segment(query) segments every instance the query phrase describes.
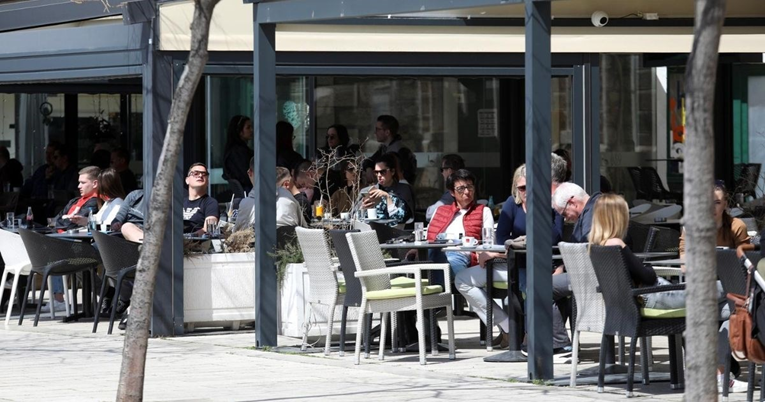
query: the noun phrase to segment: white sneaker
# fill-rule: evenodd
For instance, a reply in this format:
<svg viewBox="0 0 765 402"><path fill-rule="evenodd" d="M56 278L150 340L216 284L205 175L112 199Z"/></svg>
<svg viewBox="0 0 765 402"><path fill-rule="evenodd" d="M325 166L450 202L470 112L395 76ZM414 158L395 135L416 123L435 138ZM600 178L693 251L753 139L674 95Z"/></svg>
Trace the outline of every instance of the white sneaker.
<svg viewBox="0 0 765 402"><path fill-rule="evenodd" d="M729 393L742 393L747 392L748 387L748 383L743 381L736 380L731 372L730 377ZM718 392L722 394L723 388L723 374L718 374L717 379Z"/></svg>
<svg viewBox="0 0 765 402"><path fill-rule="evenodd" d="M59 311L66 311L66 306L65 302L60 302L56 300L53 300L54 311L58 312ZM50 311L50 303L48 303L41 307L41 313L49 313Z"/></svg>

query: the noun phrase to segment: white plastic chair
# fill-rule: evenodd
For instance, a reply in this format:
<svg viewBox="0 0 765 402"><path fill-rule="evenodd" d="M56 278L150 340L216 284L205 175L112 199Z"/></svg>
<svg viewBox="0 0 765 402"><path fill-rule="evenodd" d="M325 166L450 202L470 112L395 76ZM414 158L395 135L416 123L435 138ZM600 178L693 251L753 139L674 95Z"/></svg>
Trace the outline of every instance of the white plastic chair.
<svg viewBox="0 0 765 402"><path fill-rule="evenodd" d="M10 319L20 276L28 276L31 270L32 266L22 240L20 236L11 232L4 230L0 230L0 250L5 266L0 283L0 300L2 300L8 274L14 275L5 321L6 327L9 323Z"/></svg>
<svg viewBox="0 0 765 402"><path fill-rule="evenodd" d="M387 313L402 311L416 311L419 342L419 358L421 366L426 364L425 349L425 340L424 309L446 308L449 339L449 360L455 360L455 352L450 269L448 264L415 264L392 267L386 267L376 233L372 232L346 233L346 235L357 270L354 275L360 279L362 290L355 353L355 365L360 364L360 354L363 329L363 318L366 313L382 313L379 349L379 360L384 360L385 340L387 329ZM440 270L444 271L445 289L438 285L422 286L422 270ZM392 274L414 275L415 286L410 288L392 288L390 278ZM434 330L431 330L432 356L437 356L438 350Z"/></svg>
<svg viewBox="0 0 765 402"><path fill-rule="evenodd" d="M327 242L322 229L307 229L296 226L295 230L304 257L310 283L310 293L307 300L309 304L305 310L305 327L301 350L305 350L307 342L308 330L308 324L310 320L310 314L314 304L328 306L327 333L325 343L325 355L329 355L336 306L343 306L344 293L341 293L336 272L333 267Z"/></svg>

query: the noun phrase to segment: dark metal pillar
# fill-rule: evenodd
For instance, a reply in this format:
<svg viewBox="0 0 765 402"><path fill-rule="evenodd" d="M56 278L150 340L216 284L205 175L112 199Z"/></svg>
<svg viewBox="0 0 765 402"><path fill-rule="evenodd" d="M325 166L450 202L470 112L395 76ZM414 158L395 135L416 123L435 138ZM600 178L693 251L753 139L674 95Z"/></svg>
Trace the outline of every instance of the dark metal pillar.
<svg viewBox="0 0 765 402"><path fill-rule="evenodd" d="M257 197L255 212L255 286L256 344L260 347L277 345L277 289L275 265L269 253L273 251L276 241L276 194L275 178L276 152L275 136L276 114L276 89L275 24L258 22L258 10L264 5L256 3L253 7L254 45L253 75L254 103L253 120L254 124L255 162L255 177L254 190Z"/></svg>
<svg viewBox="0 0 765 402"><path fill-rule="evenodd" d="M580 185L590 194L600 191L600 137L599 133L600 117L600 87L599 54L591 54L585 56L584 64L574 67L573 93L574 99L574 136L573 140L574 158L574 182Z"/></svg>
<svg viewBox="0 0 765 402"><path fill-rule="evenodd" d="M550 43L551 4L546 1L526 0L525 5L525 86L527 187L528 191L527 214L527 283L528 361L529 380L553 378L552 352L552 279L550 273L552 259L551 181L551 65Z"/></svg>
<svg viewBox="0 0 765 402"><path fill-rule="evenodd" d="M152 314L151 335L155 337L179 335L183 333L183 232L182 209L184 193L183 182L183 160L179 160L174 177L172 203L169 213L169 219L164 237L156 283ZM147 58L143 73L143 140L144 154L143 165L144 171L143 180L144 196L148 201L151 196L151 191L164 141L174 86L171 57L154 49L153 45L148 45ZM153 43L158 43L155 36Z"/></svg>

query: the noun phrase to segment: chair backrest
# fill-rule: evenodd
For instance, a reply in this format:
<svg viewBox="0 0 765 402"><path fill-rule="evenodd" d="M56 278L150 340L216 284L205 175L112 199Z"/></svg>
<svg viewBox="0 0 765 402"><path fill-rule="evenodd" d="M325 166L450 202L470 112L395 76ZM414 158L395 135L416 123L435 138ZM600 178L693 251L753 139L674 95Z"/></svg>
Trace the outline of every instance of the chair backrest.
<svg viewBox="0 0 765 402"><path fill-rule="evenodd" d="M650 199L657 198L662 198L669 192L663 185L661 178L655 168L648 166L641 168L641 185L642 189Z"/></svg>
<svg viewBox="0 0 765 402"><path fill-rule="evenodd" d="M590 249L590 258L596 274L606 307L606 318L603 333L610 335L618 334L631 337L636 335L641 317L637 304L632 296L632 282L623 253L629 252L618 246L603 246L593 245Z"/></svg>
<svg viewBox="0 0 765 402"><path fill-rule="evenodd" d="M680 232L670 228L658 226L651 226L645 252L669 252L678 251L679 247L679 242Z"/></svg>
<svg viewBox="0 0 765 402"><path fill-rule="evenodd" d="M650 251L648 241L651 227L647 225L634 221L630 221L628 228L628 236L631 240L632 244L631 249L637 252L646 252Z"/></svg>
<svg viewBox="0 0 765 402"><path fill-rule="evenodd" d="M332 299L337 296L339 288L336 274L332 267L330 252L324 233L323 229L309 229L298 227L295 230L303 255L310 282L310 302L326 304L333 304Z"/></svg>
<svg viewBox="0 0 765 402"><path fill-rule="evenodd" d="M24 246L22 238L17 234L4 230L0 230L0 254L6 266L17 266L32 265L28 254Z"/></svg>
<svg viewBox="0 0 765 402"><path fill-rule="evenodd" d="M361 232L357 233L347 233L346 235L357 271L367 271L377 269L382 269L386 267L377 237L376 232ZM364 291L370 291L390 289L390 280L388 275L381 275L380 276L366 277L359 278Z"/></svg>
<svg viewBox="0 0 765 402"><path fill-rule="evenodd" d="M74 259L87 259L95 261L99 261L100 257L93 247L89 243L65 240L49 237L39 233L25 229L19 229L19 234L22 239L32 264L33 268L42 268L53 262Z"/></svg>
<svg viewBox="0 0 765 402"><path fill-rule="evenodd" d="M242 185L238 180L234 179L228 179L229 189L234 195L236 197L245 197L247 196Z"/></svg>
<svg viewBox="0 0 765 402"><path fill-rule="evenodd" d="M588 251L588 243L569 243L561 242L559 244L562 257L567 270L573 292L576 305L576 330L602 333L604 328L605 318L605 306L602 294L597 292L598 281Z"/></svg>
<svg viewBox="0 0 765 402"><path fill-rule="evenodd" d="M344 301L344 305L349 306L360 306L362 295L361 284L358 278L355 277L356 267L346 235L346 233L356 233L359 231L352 231L335 229L329 231L336 251L342 273L345 279L346 291Z"/></svg>
<svg viewBox="0 0 765 402"><path fill-rule="evenodd" d="M641 171L640 167L626 167L636 192L636 198L646 198L647 196L643 190L642 184Z"/></svg>
<svg viewBox="0 0 765 402"><path fill-rule="evenodd" d="M371 231L373 230L369 224L363 221L359 220L352 220L351 225L354 230L362 231Z"/></svg>
<svg viewBox="0 0 765 402"><path fill-rule="evenodd" d="M716 254L717 270L717 276L721 283L725 293L746 294L746 270L737 256L735 249L726 249L724 250L717 250Z"/></svg>
<svg viewBox="0 0 765 402"><path fill-rule="evenodd" d="M106 276L115 279L121 270L136 265L140 256L139 248L140 244L129 241L117 236L111 236L94 230L93 235L102 259Z"/></svg>

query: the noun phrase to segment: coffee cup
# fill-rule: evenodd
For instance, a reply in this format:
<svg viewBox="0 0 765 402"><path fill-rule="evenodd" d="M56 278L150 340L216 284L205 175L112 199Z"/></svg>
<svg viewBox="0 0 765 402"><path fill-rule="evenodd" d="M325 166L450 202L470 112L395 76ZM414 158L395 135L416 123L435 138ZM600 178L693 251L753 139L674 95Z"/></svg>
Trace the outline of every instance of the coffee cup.
<svg viewBox="0 0 765 402"><path fill-rule="evenodd" d="M366 210L367 219L377 219L377 214L376 209L370 209Z"/></svg>
<svg viewBox="0 0 765 402"><path fill-rule="evenodd" d="M344 221L346 221L350 220L350 213L346 212L342 212L344 213L340 213L340 219Z"/></svg>
<svg viewBox="0 0 765 402"><path fill-rule="evenodd" d="M464 247L465 246L472 247L477 245L478 243L477 239L473 237L463 237L462 242Z"/></svg>

